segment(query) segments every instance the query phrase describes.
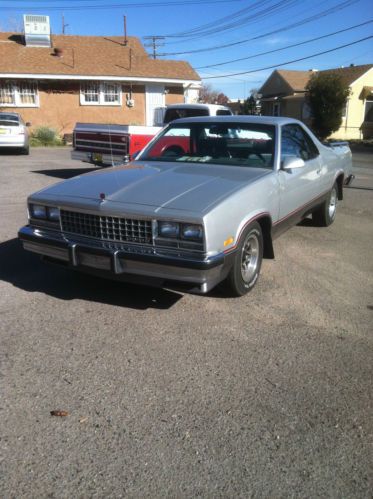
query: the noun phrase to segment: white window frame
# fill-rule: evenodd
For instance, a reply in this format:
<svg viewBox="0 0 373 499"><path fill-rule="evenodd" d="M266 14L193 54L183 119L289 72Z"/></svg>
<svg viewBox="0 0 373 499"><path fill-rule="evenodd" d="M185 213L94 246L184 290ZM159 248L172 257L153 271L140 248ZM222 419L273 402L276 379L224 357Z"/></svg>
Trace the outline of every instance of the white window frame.
<svg viewBox="0 0 373 499"><path fill-rule="evenodd" d="M39 107L39 95L37 83L33 81L21 82L4 81L0 81L0 106L4 107L25 108L30 108ZM8 94L12 96L13 101L11 104L1 100L2 90L7 89ZM22 102L22 97L27 95L32 97L34 100L34 102Z"/></svg>
<svg viewBox="0 0 373 499"><path fill-rule="evenodd" d="M81 82L80 89L80 105L85 106L122 106L122 88L121 84L115 82L105 81L85 81ZM97 86L97 101L92 101L86 100L86 96L90 93L86 90L91 86ZM118 96L117 100L111 102L105 100L107 96L116 95ZM115 88L114 92L107 91L107 86ZM95 94L95 92L91 92L91 96Z"/></svg>

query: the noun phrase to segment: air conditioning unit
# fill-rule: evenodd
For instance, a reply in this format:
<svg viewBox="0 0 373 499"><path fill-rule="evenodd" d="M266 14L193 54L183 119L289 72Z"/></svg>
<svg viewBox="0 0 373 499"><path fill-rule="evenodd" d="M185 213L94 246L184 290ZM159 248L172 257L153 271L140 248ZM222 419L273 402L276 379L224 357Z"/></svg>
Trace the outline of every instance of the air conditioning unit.
<svg viewBox="0 0 373 499"><path fill-rule="evenodd" d="M49 16L37 15L23 15L24 23L25 40L26 46L41 47L51 47L50 25L50 21Z"/></svg>

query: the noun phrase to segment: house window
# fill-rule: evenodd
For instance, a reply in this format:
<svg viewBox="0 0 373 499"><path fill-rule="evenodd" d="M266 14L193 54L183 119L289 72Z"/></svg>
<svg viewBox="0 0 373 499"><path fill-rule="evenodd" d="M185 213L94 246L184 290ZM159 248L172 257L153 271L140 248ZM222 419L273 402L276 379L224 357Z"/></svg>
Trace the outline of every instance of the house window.
<svg viewBox="0 0 373 499"><path fill-rule="evenodd" d="M273 116L280 116L280 103L274 103L273 106Z"/></svg>
<svg viewBox="0 0 373 499"><path fill-rule="evenodd" d="M347 102L343 105L341 113L342 118L346 118L347 112Z"/></svg>
<svg viewBox="0 0 373 499"><path fill-rule="evenodd" d="M365 103L365 112L364 121L369 121L369 122L373 121L373 99L367 99Z"/></svg>
<svg viewBox="0 0 373 499"><path fill-rule="evenodd" d="M111 105L121 105L121 97L122 97L120 85L115 83L103 82L84 82L81 86L80 101L82 105Z"/></svg>
<svg viewBox="0 0 373 499"><path fill-rule="evenodd" d="M99 84L97 83L90 83L90 82L84 84L84 88L82 89L82 93L83 99L85 104L98 104L99 102Z"/></svg>
<svg viewBox="0 0 373 499"><path fill-rule="evenodd" d="M302 106L302 120L307 120L311 118L311 109L310 105L306 102L304 102Z"/></svg>
<svg viewBox="0 0 373 499"><path fill-rule="evenodd" d="M39 104L38 92L36 83L32 82L23 82L19 83L9 82L4 83L0 83L0 105L4 106L13 107L37 107Z"/></svg>

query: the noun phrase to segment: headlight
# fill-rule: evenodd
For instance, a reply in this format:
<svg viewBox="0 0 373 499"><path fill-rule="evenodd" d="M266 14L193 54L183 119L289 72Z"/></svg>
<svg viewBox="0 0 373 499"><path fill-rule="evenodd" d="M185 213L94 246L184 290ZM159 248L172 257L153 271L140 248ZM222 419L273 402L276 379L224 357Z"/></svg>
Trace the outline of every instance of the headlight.
<svg viewBox="0 0 373 499"><path fill-rule="evenodd" d="M44 220L48 220L52 222L59 222L60 218L60 212L59 208L35 204L30 204L29 210L31 219L32 218L40 219Z"/></svg>
<svg viewBox="0 0 373 499"><path fill-rule="evenodd" d="M30 211L31 217L36 218L42 219L46 219L47 218L47 214L46 207L41 205L32 204L31 206L30 204Z"/></svg>
<svg viewBox="0 0 373 499"><path fill-rule="evenodd" d="M183 224L182 227L181 234L183 239L190 240L198 241L202 240L203 236L203 229L201 225L187 224Z"/></svg>
<svg viewBox="0 0 373 499"><path fill-rule="evenodd" d="M158 233L160 237L167 238L178 238L180 231L180 227L179 223L174 222L160 221L158 223Z"/></svg>
<svg viewBox="0 0 373 499"><path fill-rule="evenodd" d="M48 207L47 212L48 219L51 221L58 222L59 222L60 218L60 212L59 208L55 207Z"/></svg>

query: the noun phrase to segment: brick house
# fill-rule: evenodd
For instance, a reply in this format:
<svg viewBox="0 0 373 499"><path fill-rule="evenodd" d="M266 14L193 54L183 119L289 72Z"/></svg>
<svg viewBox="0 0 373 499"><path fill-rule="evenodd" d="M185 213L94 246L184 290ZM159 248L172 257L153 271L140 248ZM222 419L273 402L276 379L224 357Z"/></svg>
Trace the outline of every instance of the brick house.
<svg viewBox="0 0 373 499"><path fill-rule="evenodd" d="M369 136L373 130L373 64L353 66L322 71L319 73L328 73L332 72L340 75L343 82L350 87L351 93L347 103L340 129L330 137L334 139L358 139ZM261 95L262 115L287 116L301 120L306 123L310 123L310 110L306 100L306 85L315 70L307 71L283 70L274 70L259 91Z"/></svg>
<svg viewBox="0 0 373 499"><path fill-rule="evenodd" d="M187 62L179 61L154 60L149 57L138 38L56 35L47 35L44 41L38 45L24 35L2 32L0 36L0 110L20 112L24 120L31 122L33 128L43 125L53 127L61 134L70 133L76 122L92 122L124 124L153 125L154 107L175 103L192 102L197 99L200 77Z"/></svg>

